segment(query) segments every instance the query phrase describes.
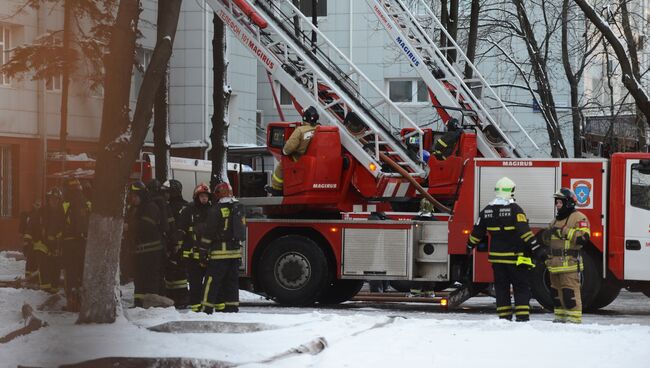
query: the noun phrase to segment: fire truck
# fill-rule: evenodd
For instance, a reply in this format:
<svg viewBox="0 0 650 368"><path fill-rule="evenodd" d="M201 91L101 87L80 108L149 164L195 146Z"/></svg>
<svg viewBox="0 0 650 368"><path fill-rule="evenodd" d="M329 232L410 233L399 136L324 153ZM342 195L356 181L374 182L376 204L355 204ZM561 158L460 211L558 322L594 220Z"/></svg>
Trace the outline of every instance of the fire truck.
<svg viewBox="0 0 650 368"><path fill-rule="evenodd" d="M233 172L236 194L247 207L247 240L243 249L242 276L251 280L255 290L287 305L340 303L354 297L365 280L390 280L428 283L436 288L491 282L493 277L485 251L468 256L466 248L467 238L479 211L493 198L495 181L506 175L517 183L516 200L527 213L532 228L545 228L554 216L553 193L561 187L570 187L578 194L578 207L591 221L591 244L584 250L583 303L586 309L604 307L614 300L623 286L650 294L650 154L617 152L608 159L553 159L529 158L525 150L538 147L474 67L474 79L464 81L444 53L452 48L463 62L472 65L455 43L443 50L434 43L435 32L447 33L423 1L426 15L415 16L401 0L367 0L369 6L413 68L420 74L428 87L432 107L446 124L452 118L460 121L464 131L451 158L424 161L423 150L431 150L438 133L421 127L399 108L289 0L205 0L235 36L290 93L298 113L310 105L319 111L320 123L305 154L295 161L282 154L282 147L299 122L270 122L267 132L267 151L281 163L284 171L283 196L260 195L260 187L269 180L269 172L247 163L254 170ZM533 276L534 295L543 306L553 308L542 254L537 255ZM434 204L437 210L428 217L417 213L421 197ZM459 292L451 304L458 304L471 294ZM408 146L407 141L416 142L416 148Z"/></svg>

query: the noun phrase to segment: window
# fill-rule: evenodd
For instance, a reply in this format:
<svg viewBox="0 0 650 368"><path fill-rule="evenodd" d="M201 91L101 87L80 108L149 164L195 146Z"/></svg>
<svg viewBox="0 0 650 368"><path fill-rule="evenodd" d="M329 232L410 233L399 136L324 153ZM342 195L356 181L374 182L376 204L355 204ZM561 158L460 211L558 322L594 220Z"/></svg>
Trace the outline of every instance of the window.
<svg viewBox="0 0 650 368"><path fill-rule="evenodd" d="M0 25L0 65L3 65L8 62L10 57L11 41L11 28L7 26ZM10 85L10 78L4 74L0 74L0 85Z"/></svg>
<svg viewBox="0 0 650 368"><path fill-rule="evenodd" d="M138 48L136 51L136 65L134 68L132 82L133 84L131 90L131 100L136 100L143 81L144 75L152 56L153 51L149 49Z"/></svg>
<svg viewBox="0 0 650 368"><path fill-rule="evenodd" d="M292 105L292 102L291 95L288 90L286 90L281 84L280 87L280 104L283 105Z"/></svg>
<svg viewBox="0 0 650 368"><path fill-rule="evenodd" d="M61 91L62 85L62 75L58 75L55 77L49 77L46 81L46 90L49 91Z"/></svg>
<svg viewBox="0 0 650 368"><path fill-rule="evenodd" d="M631 199L630 204L634 207L650 210L650 161L646 160L642 160L641 163L635 164L632 165L631 178Z"/></svg>
<svg viewBox="0 0 650 368"><path fill-rule="evenodd" d="M425 83L421 80L391 80L389 83L389 97L391 101L401 103L424 103L428 102L428 91Z"/></svg>
<svg viewBox="0 0 650 368"><path fill-rule="evenodd" d="M301 11L305 16L310 17L312 16L313 2L317 1L317 16L322 17L327 16L327 0L304 0L300 0L300 5L299 7Z"/></svg>
<svg viewBox="0 0 650 368"><path fill-rule="evenodd" d="M10 146L0 146L0 217L11 217L13 208L12 203L13 197L12 193L13 189L12 180L12 152Z"/></svg>

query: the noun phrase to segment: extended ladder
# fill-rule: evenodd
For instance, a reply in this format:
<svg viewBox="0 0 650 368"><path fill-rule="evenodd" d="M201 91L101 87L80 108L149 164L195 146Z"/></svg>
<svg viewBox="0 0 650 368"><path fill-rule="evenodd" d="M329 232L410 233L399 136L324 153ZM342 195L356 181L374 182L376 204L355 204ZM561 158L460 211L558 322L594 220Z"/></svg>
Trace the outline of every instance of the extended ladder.
<svg viewBox="0 0 650 368"><path fill-rule="evenodd" d="M478 148L484 157L494 158L501 157L524 157L525 153L521 147L513 143L503 129L519 129L536 149L540 149L459 47L424 1L420 0L411 1L418 11L417 18L401 0L367 0L375 15L422 78L429 89L433 104L445 122L452 118L460 119L466 114L477 127ZM446 37L449 47L444 47L445 51L453 50L459 58L473 69L473 78L466 81L448 60L445 53L435 44L428 32L440 31ZM496 112L499 116L499 123L492 117ZM472 91L478 91L480 98Z"/></svg>
<svg viewBox="0 0 650 368"><path fill-rule="evenodd" d="M375 177L398 177L397 173L382 169L382 155L389 157L414 177L427 176L422 156L414 155L408 151L404 139L414 136L419 138L421 148L423 131L389 99L387 95L380 89L338 49L293 5L291 0L258 0L252 4L244 0L205 0L240 41L255 55L262 64L295 99L302 107L313 106L318 110L323 124L339 126L342 145ZM354 134L348 130L351 115L355 117L354 122L360 129ZM402 127L412 129L405 138L399 136ZM317 34L317 43L311 41L311 34ZM376 103L370 103L365 96L372 97ZM401 125L393 123L395 118Z"/></svg>

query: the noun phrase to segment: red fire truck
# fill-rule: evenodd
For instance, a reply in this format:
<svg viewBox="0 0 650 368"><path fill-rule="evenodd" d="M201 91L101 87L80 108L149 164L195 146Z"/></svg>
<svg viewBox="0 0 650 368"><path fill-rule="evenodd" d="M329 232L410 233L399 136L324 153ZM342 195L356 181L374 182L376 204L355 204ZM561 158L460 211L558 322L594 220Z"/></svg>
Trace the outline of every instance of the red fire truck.
<svg viewBox="0 0 650 368"><path fill-rule="evenodd" d="M372 9L412 65L426 82L433 107L444 123L453 118L459 120L465 129L453 155L444 161L422 159L424 150L431 150L437 134L413 121L288 0L205 0L233 33L291 95L299 112L306 106L315 106L323 124L318 127L305 154L295 161L281 154L282 146L298 123L281 122L268 125L267 144L269 152L284 166L283 197L258 196L261 183L268 183L269 171L237 171L235 190L249 212L247 242L244 248L242 276L251 279L255 289L284 304L340 303L357 294L364 280L423 281L442 289L464 279L469 268L474 284L493 280L486 253L466 254L467 238L478 212L494 195L494 182L505 175L517 182L516 199L528 215L532 228L544 228L554 217L553 193L561 187L572 187L579 199L578 208L588 216L592 226L592 243L584 251L583 304L587 308L600 308L612 302L622 286L650 293L650 154L615 154L609 159L529 159L526 150L537 147L476 70L470 89L422 26L423 14L414 17L400 0L368 1ZM537 258L533 285L535 297L547 308L552 306L544 264ZM439 208L430 218L418 217L418 204L423 196ZM462 51L454 44L459 57L464 58ZM491 116L498 110L499 122ZM405 142L416 142L415 150ZM433 30L445 32L434 25Z"/></svg>

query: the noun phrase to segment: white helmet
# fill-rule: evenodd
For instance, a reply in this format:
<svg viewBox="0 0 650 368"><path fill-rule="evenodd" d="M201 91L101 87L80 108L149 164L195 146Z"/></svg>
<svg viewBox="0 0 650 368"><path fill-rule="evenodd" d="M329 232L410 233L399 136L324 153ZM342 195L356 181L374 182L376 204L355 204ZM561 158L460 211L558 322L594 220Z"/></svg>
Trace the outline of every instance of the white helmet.
<svg viewBox="0 0 650 368"><path fill-rule="evenodd" d="M495 185L495 194L497 198L510 199L514 197L514 194L516 185L509 177L503 177L497 181Z"/></svg>

